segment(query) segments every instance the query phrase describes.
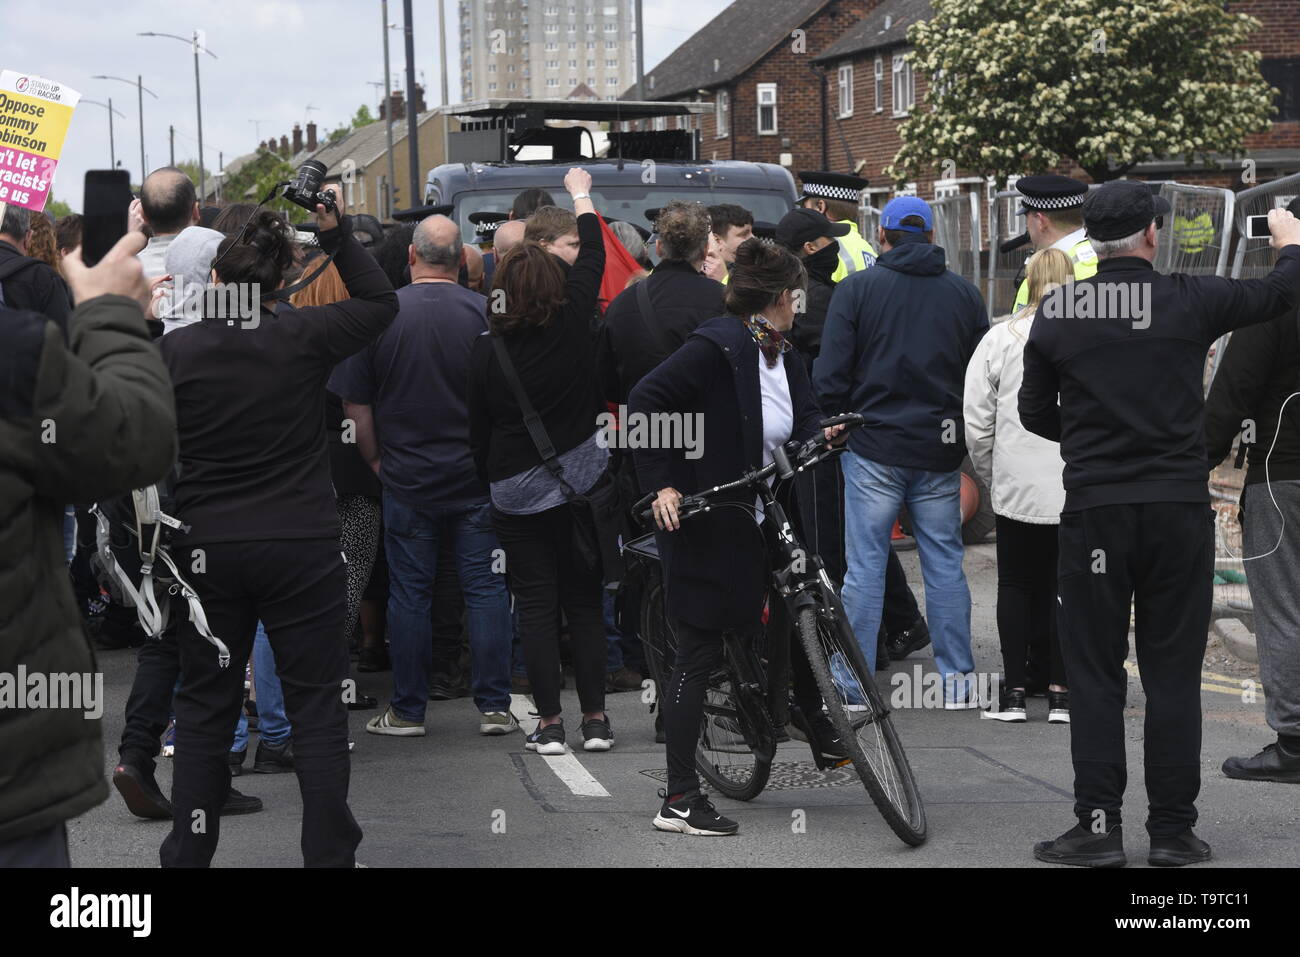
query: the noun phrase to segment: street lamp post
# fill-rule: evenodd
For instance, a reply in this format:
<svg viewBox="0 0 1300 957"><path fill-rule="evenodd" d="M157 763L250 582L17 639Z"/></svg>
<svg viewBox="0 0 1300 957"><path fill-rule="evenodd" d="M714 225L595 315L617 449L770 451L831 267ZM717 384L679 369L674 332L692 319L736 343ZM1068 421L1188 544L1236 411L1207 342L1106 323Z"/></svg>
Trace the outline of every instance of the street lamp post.
<svg viewBox="0 0 1300 957"><path fill-rule="evenodd" d="M108 111L109 115L110 149L110 168L116 169L115 149L113 123L113 115L114 113L125 118L125 115L113 108L111 98L109 98L107 103L83 98L80 102L98 106L104 108Z"/></svg>
<svg viewBox="0 0 1300 957"><path fill-rule="evenodd" d="M138 33L142 36L165 37L179 40L192 45L194 56L196 91L196 107L199 155L198 159L200 183L199 188L199 194L201 198L206 197L206 187L204 166L203 135L201 105L201 89L199 59L200 52L206 52L216 60L216 54L206 48L200 41L200 31L195 29L191 38L187 38L167 33L147 32Z"/></svg>
<svg viewBox="0 0 1300 957"><path fill-rule="evenodd" d="M157 94L142 86L142 77L138 75L134 85L129 79L108 75L94 75L92 79L101 79L114 80L137 86L138 98L139 126L141 163L140 172L140 182L142 183L148 171L146 167L145 146L143 118L143 95L146 91L157 100Z"/></svg>
<svg viewBox="0 0 1300 957"><path fill-rule="evenodd" d="M395 171L395 160L393 150L393 125L391 88L392 84L389 54L389 31L391 27L388 20L388 0L382 0L384 69L385 79L383 92L384 98L384 112L386 123L386 135L388 166L388 194L386 198L387 218L391 218L393 209L393 190L397 187ZM412 198L411 205L416 205L416 201Z"/></svg>

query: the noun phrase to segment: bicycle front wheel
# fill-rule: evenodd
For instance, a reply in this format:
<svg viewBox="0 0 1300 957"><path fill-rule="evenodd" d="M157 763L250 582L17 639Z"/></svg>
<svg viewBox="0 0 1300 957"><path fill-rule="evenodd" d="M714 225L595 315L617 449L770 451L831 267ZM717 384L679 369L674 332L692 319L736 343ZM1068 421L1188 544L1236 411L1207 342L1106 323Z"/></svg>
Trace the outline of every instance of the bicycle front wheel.
<svg viewBox="0 0 1300 957"><path fill-rule="evenodd" d="M851 630L836 608L821 604L800 610L795 623L829 717L871 799L895 834L908 845L917 846L924 842L927 828L925 811L915 779L890 714L867 667Z"/></svg>

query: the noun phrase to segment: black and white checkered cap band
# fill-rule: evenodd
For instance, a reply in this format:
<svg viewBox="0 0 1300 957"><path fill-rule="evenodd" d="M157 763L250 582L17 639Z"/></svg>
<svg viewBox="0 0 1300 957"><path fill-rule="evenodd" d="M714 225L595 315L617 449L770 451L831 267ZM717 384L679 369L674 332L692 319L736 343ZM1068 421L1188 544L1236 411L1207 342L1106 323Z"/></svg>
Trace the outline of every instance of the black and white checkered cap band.
<svg viewBox="0 0 1300 957"><path fill-rule="evenodd" d="M804 184L803 195L837 200L855 202L859 201L862 190L849 187L835 186L816 183Z"/></svg>
<svg viewBox="0 0 1300 957"><path fill-rule="evenodd" d="M1061 196L1044 198L1040 197L1034 197L1022 194L1022 203L1027 208L1041 210L1067 209L1082 206L1087 193L1081 193L1075 195Z"/></svg>

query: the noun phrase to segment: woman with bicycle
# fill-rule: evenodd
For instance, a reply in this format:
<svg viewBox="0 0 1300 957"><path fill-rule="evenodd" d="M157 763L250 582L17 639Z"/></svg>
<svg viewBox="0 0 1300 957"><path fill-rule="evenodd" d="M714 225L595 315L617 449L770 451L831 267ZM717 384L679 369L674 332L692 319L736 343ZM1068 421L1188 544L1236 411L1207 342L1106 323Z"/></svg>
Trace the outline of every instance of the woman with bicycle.
<svg viewBox="0 0 1300 957"><path fill-rule="evenodd" d="M704 440L687 455L684 449L635 449L634 456L642 488L658 490L652 506L665 582L667 614L677 633L676 657L667 689L657 689L664 711L668 772L662 805L653 823L656 829L698 835L736 834L739 824L719 815L701 791L694 765L708 679L721 661L724 632L758 633L770 574L753 493L743 491L712 499L713 507L683 525L678 512L683 490L692 493L729 483L744 473L774 462L774 451L791 440L806 441L818 433L822 414L815 402L804 365L792 356L787 338L806 279L802 263L787 250L752 239L739 246L726 297L727 314L700 325L673 355L644 377L629 396L630 414L648 417L662 413L700 416ZM794 655L795 699L814 732L812 746L826 756L843 756L836 734L821 709L821 700L806 661ZM836 425L823 431L828 442L844 428ZM785 632L774 626L772 633L785 641ZM770 603L775 614L781 601Z"/></svg>

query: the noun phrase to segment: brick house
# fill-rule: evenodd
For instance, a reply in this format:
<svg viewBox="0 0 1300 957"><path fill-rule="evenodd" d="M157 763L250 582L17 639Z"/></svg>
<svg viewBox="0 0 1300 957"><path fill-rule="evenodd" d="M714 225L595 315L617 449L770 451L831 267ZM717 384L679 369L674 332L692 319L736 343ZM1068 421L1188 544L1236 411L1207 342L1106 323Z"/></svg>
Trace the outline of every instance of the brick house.
<svg viewBox="0 0 1300 957"><path fill-rule="evenodd" d="M717 160L731 159L775 163L797 170L826 168L832 157L834 131L819 121L833 92L834 78L818 68L813 55L831 44L870 11L880 0L799 0L777 5L768 0L736 0L645 75L645 99L714 103L713 114L675 120L682 129L695 122L700 133L700 156Z"/></svg>
<svg viewBox="0 0 1300 957"><path fill-rule="evenodd" d="M866 16L813 58L833 77L834 95L823 118L826 126L836 131L831 137L831 169L857 169L873 183L868 191L872 205L878 206L896 191L882 173L902 144L897 130L912 107L924 101L929 77L914 74L904 56L908 53L907 28L931 14L930 0L881 0ZM1277 118L1268 131L1247 137L1243 152L1256 163L1256 178L1261 182L1300 171L1300 3L1295 0L1235 0L1229 8L1255 16L1263 25L1250 38L1250 46L1262 53L1261 73L1279 92ZM1241 160L1222 155L1211 158L1215 166L1189 166L1180 157L1140 163L1130 177L1241 188ZM920 173L901 190L931 198L988 187L983 178L957 169L946 179L936 170ZM1056 171L1088 180L1081 168L1071 163Z"/></svg>

